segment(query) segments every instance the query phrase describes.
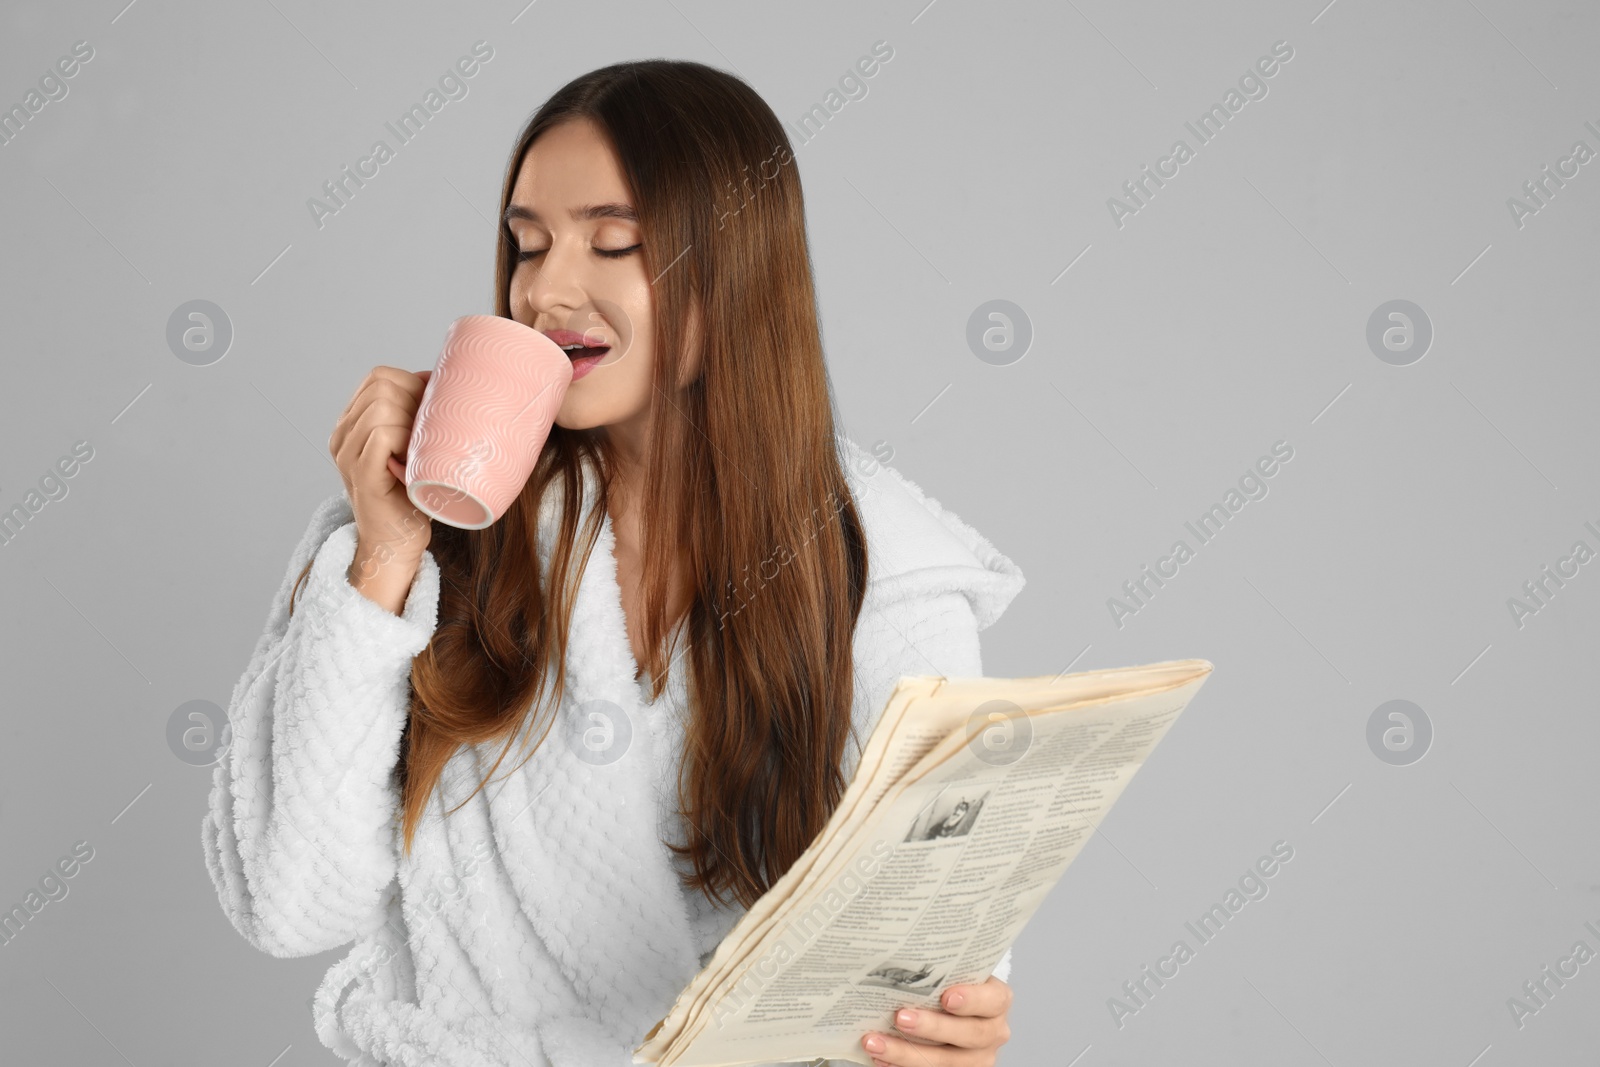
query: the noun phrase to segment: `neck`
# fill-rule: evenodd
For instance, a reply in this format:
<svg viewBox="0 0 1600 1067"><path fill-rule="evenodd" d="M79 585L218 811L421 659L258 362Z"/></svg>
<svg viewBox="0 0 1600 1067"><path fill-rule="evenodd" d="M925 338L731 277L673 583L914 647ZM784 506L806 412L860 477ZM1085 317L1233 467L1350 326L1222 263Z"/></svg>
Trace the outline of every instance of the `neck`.
<svg viewBox="0 0 1600 1067"><path fill-rule="evenodd" d="M643 468L647 445L651 431L648 409L628 419L604 425L604 433L613 453L613 458L618 474L629 480L633 480L632 475Z"/></svg>

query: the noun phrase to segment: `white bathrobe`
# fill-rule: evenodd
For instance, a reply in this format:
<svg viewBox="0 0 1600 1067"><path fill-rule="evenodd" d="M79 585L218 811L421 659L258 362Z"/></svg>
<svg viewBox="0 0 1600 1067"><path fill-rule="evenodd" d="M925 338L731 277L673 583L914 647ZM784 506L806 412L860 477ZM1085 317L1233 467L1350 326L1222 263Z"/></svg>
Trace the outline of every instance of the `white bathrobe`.
<svg viewBox="0 0 1600 1067"><path fill-rule="evenodd" d="M514 746L487 787L450 815L492 764L498 744L461 748L447 765L407 858L401 855L396 767L407 708L410 664L435 632L440 573L431 553L426 554L399 616L354 592L345 575L356 548L351 509L342 490L319 505L292 556L247 669L231 694L226 752L217 761L202 839L208 868L228 920L252 946L277 957L298 957L356 944L327 974L314 999L313 1020L318 1037L335 1053L358 1064L418 1067L632 1067L632 1053L744 909L706 910L678 882L679 865L662 842L663 827L682 826L673 805L686 668L673 668L661 699L646 704L627 637L608 515L581 580L566 654L567 688L557 721L532 758L508 775L523 749ZM1025 584L1020 568L955 515L841 435L841 457L866 530L870 585L853 640L856 676L853 722L863 745L900 675L981 676L978 633L997 619ZM312 556L316 559L289 615L289 588ZM541 523L555 522L557 489L546 503ZM860 753L852 743L843 764L848 780ZM1009 951L993 970L1003 981L1009 973ZM582 506L594 505L592 471Z"/></svg>

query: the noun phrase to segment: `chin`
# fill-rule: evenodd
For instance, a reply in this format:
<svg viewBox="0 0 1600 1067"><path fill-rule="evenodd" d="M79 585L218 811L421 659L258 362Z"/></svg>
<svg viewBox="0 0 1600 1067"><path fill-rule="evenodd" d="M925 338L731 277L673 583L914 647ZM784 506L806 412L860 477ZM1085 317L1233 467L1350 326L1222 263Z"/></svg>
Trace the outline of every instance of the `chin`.
<svg viewBox="0 0 1600 1067"><path fill-rule="evenodd" d="M587 430L602 424L602 420L585 418L577 414L569 414L563 411L554 419L554 424L568 430Z"/></svg>
<svg viewBox="0 0 1600 1067"><path fill-rule="evenodd" d="M649 410L650 386L647 380L639 382L626 377L613 380L602 377L606 368L601 367L570 387L557 411L554 422L565 429L582 430L628 422L642 417Z"/></svg>
<svg viewBox="0 0 1600 1067"><path fill-rule="evenodd" d="M617 421L617 413L608 409L607 406L580 402L574 403L569 393L568 399L564 401L554 420L555 424L565 429L574 430L589 430Z"/></svg>

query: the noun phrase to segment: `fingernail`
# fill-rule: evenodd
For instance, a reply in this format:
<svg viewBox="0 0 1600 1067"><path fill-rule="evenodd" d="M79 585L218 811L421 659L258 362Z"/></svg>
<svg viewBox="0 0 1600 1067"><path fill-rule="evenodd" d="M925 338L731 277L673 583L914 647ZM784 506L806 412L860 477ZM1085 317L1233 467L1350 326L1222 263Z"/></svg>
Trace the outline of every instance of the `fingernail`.
<svg viewBox="0 0 1600 1067"><path fill-rule="evenodd" d="M947 1006L952 1009L960 1007L965 999L965 993L957 991L950 994L947 1000Z"/></svg>
<svg viewBox="0 0 1600 1067"><path fill-rule="evenodd" d="M876 1034L869 1034L865 1040L865 1045L868 1050L872 1052L883 1052L886 1046L883 1038Z"/></svg>
<svg viewBox="0 0 1600 1067"><path fill-rule="evenodd" d="M900 1010L897 1015L897 1024L900 1028L909 1030L915 1028L917 1021L917 1013L911 1010Z"/></svg>

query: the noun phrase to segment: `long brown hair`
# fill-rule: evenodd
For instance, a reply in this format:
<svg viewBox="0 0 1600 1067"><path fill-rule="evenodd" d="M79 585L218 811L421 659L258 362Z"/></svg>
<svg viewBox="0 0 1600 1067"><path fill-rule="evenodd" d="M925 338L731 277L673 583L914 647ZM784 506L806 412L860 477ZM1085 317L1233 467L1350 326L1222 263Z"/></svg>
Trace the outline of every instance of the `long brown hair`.
<svg viewBox="0 0 1600 1067"><path fill-rule="evenodd" d="M639 216L647 275L654 280L654 427L640 484L644 566L641 627L653 697L662 693L680 634L691 642L677 669L688 669L689 712L676 792L688 830L686 846L668 845L693 863L685 884L750 906L804 852L835 809L844 789L840 764L851 729L854 682L852 638L868 579L865 534L841 465L832 392L823 356L799 182L786 130L764 101L740 79L700 63L656 59L611 65L578 77L556 92L528 121L510 155L501 198L502 219L524 155L539 134L567 120L589 119L611 140ZM564 654L578 579L598 536L615 460L604 431L553 427L525 489L499 522L474 532L434 522L429 546L441 573L437 630L412 665L410 717L401 740L405 851L444 766L460 745L503 740L491 777L541 695L549 713L534 750L551 728L565 683ZM549 590L542 588L537 552L539 504L552 488L560 494L560 520L550 557ZM516 243L502 221L496 262L495 313L507 318ZM668 620L670 562L679 558L693 586L687 611ZM702 345L701 374L681 392L672 386L691 343ZM597 505L579 533L582 466L593 463Z"/></svg>

